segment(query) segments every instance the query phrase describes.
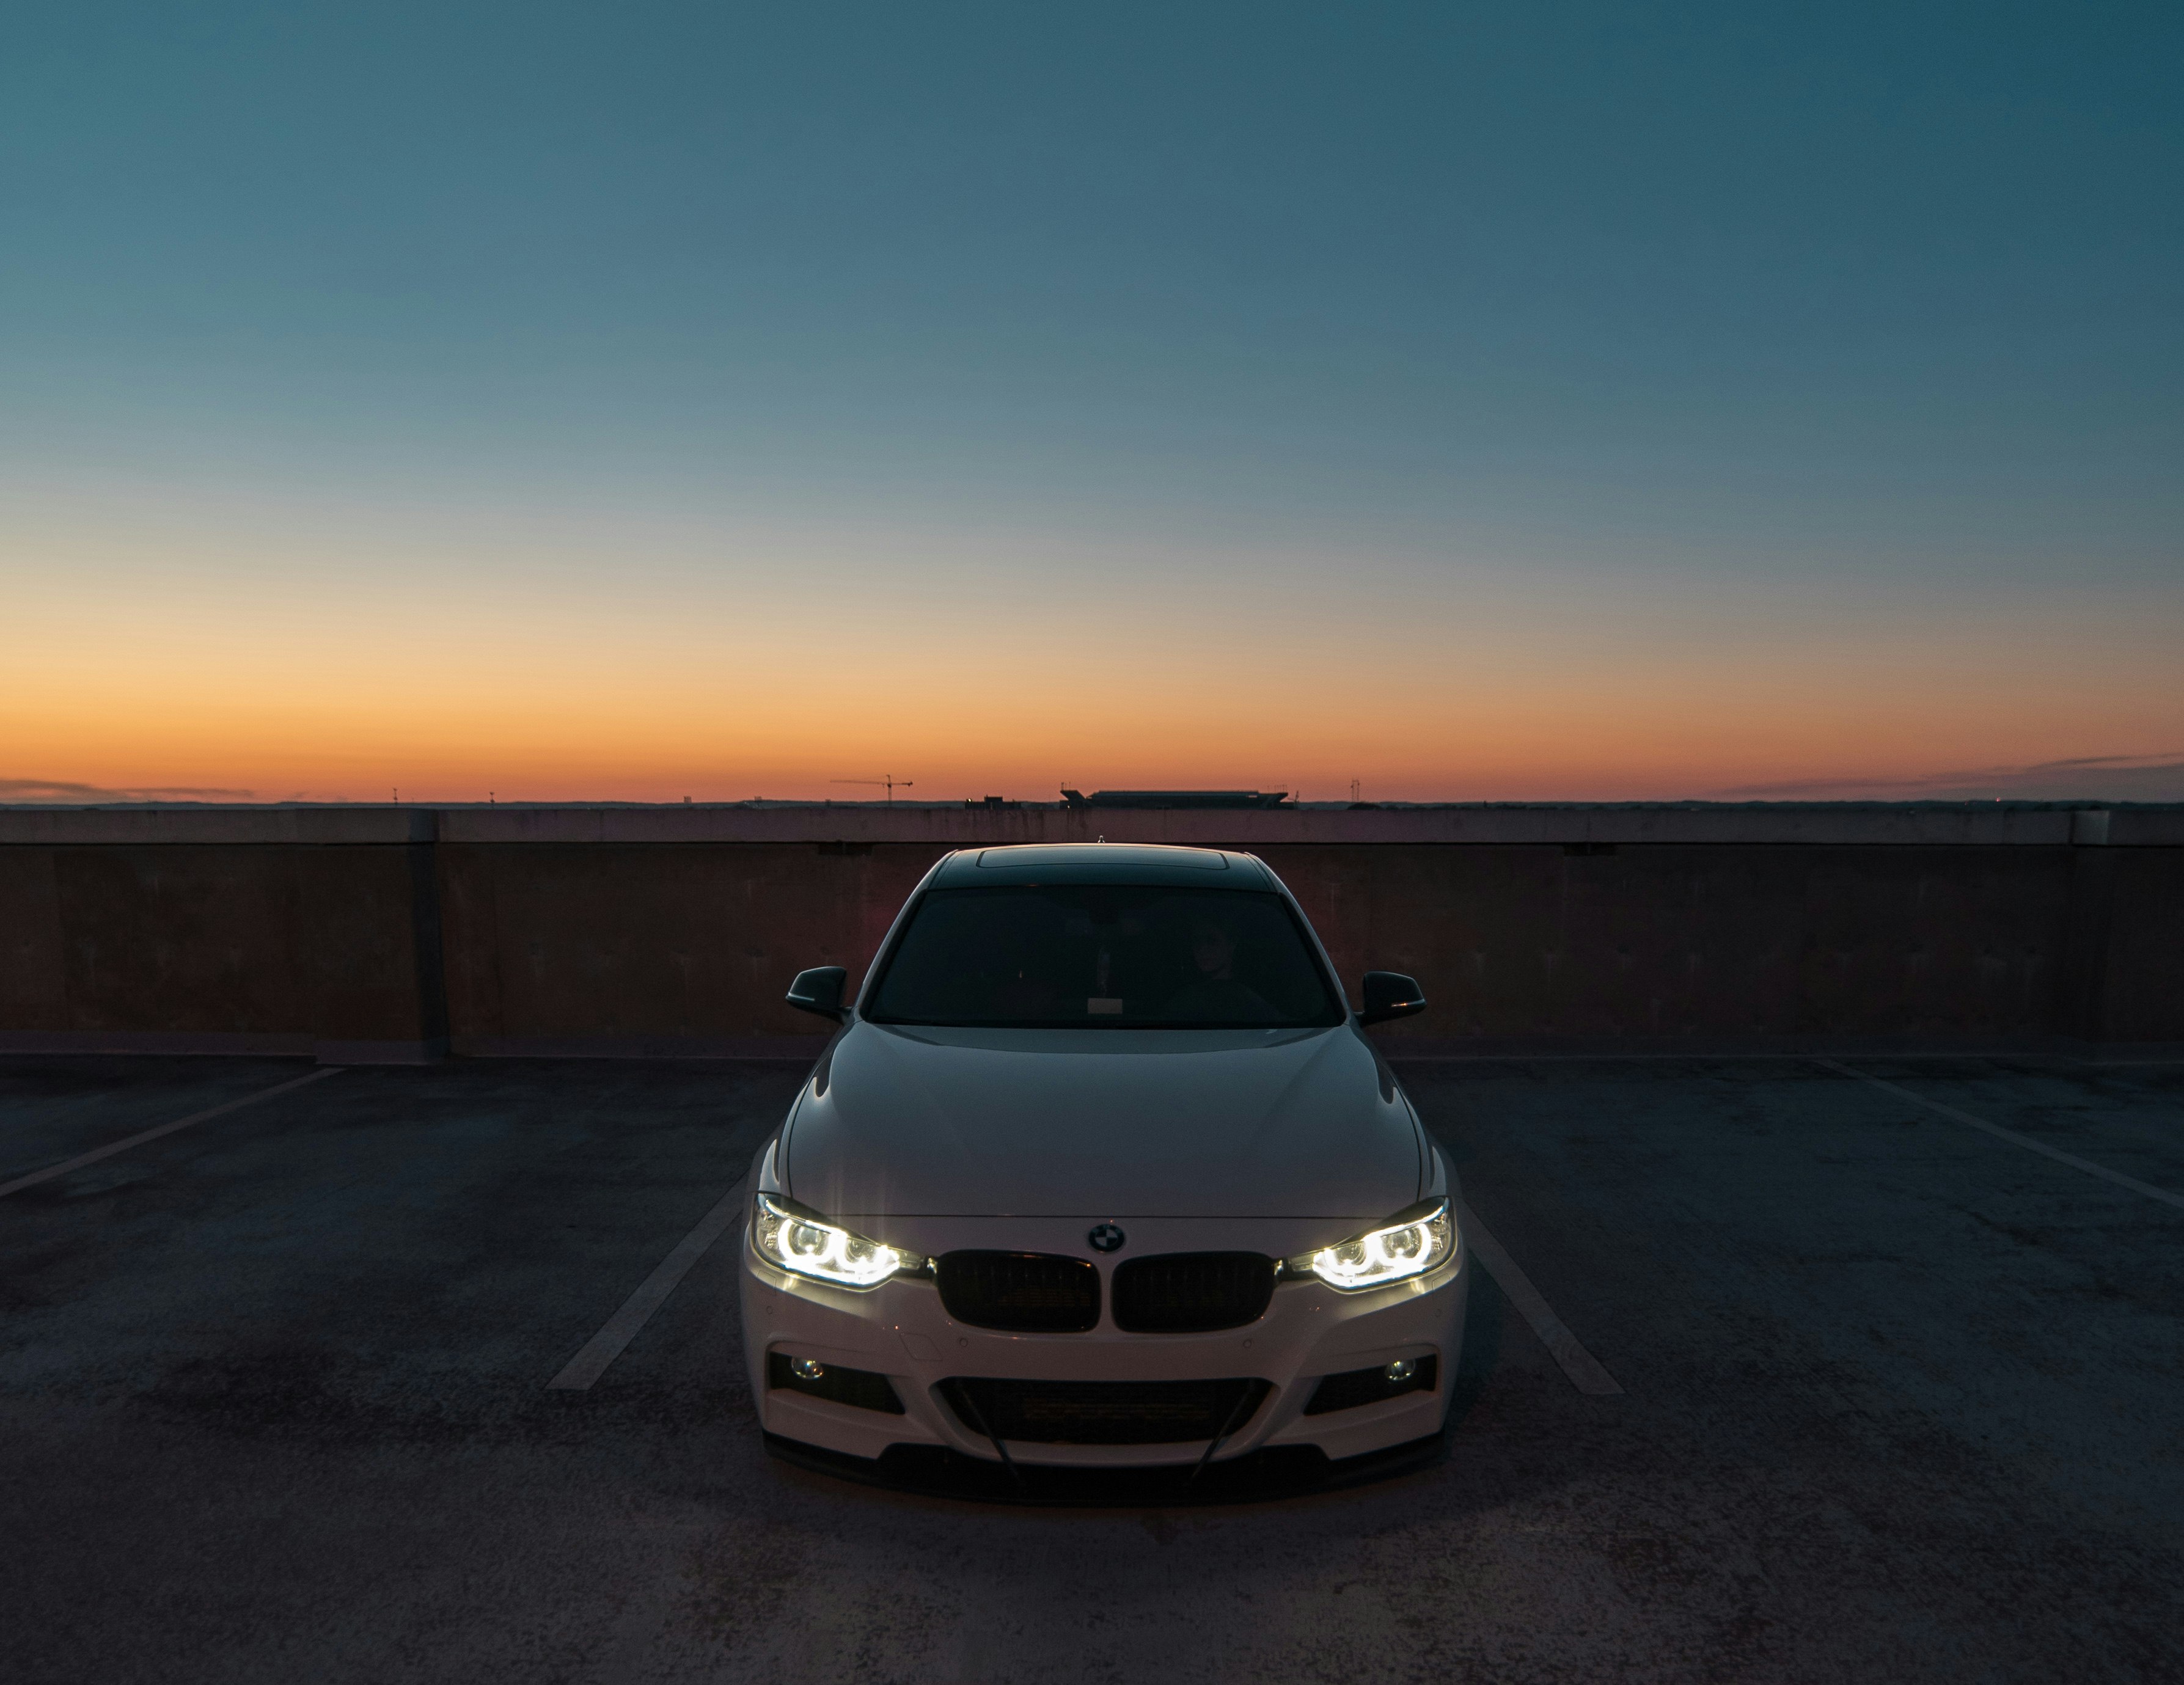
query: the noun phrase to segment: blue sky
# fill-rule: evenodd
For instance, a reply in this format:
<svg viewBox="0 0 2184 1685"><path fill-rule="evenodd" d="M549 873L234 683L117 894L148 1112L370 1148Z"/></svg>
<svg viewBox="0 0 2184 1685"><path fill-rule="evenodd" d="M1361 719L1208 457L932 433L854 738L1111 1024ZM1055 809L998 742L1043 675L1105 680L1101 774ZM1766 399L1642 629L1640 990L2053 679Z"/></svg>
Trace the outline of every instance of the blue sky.
<svg viewBox="0 0 2184 1685"><path fill-rule="evenodd" d="M826 782L834 759L919 762L948 777L1373 781L1389 795L1663 794L2184 753L2184 14L2173 7L106 7L88 3L18 19L0 74L0 545L22 604L8 776L143 783L464 780L524 737L460 685L432 691L443 725L375 728L370 648L415 688L469 650L499 694L563 698L596 642L596 686L640 737L698 707L719 729L633 758L525 761L542 794ZM660 664L752 648L826 664L829 614L850 697L989 654L1012 687L1051 685L1037 745L978 730L975 691L827 739L775 728L733 687L635 707ZM1412 743L1334 729L1265 674L1270 651L1356 720L1391 655L1435 723ZM1146 761L1139 715L1056 735L1070 697L1146 671L1195 748ZM315 638L328 765L275 745L305 676L252 651ZM151 660L188 729L133 728L117 700ZM1589 747L1573 691L1631 723L1612 748Z"/></svg>

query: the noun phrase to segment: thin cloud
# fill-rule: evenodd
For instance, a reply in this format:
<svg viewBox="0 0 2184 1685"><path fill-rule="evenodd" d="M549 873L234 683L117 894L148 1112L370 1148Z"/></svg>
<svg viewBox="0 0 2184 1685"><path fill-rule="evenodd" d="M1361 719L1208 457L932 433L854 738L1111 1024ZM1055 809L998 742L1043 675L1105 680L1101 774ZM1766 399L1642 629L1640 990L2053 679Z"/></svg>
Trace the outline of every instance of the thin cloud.
<svg viewBox="0 0 2184 1685"><path fill-rule="evenodd" d="M201 802L223 803L254 801L256 794L252 790L189 787L153 787L139 788L114 788L60 781L0 778L0 803L24 804L95 804L120 803Z"/></svg>
<svg viewBox="0 0 2184 1685"><path fill-rule="evenodd" d="M1713 792L1715 798L1728 799L1848 799L1927 800L2021 799L2184 802L2184 757L2101 756L2058 760L2020 766L1938 773L1908 779L1848 778L1796 781L1733 787Z"/></svg>

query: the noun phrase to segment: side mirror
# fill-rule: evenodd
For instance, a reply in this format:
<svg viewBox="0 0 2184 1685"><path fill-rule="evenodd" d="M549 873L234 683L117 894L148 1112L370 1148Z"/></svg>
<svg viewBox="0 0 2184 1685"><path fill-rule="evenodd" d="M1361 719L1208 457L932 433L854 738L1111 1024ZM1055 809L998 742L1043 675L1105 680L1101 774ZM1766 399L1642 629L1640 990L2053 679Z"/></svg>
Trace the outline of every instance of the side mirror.
<svg viewBox="0 0 2184 1685"><path fill-rule="evenodd" d="M1360 1023L1368 1025L1417 1015L1426 1009L1427 1003L1422 988L1414 978L1400 973L1376 971L1365 973L1362 982L1363 1004L1357 1015Z"/></svg>
<svg viewBox="0 0 2184 1685"><path fill-rule="evenodd" d="M847 1016L842 1002L847 978L847 970L839 965L808 969L796 975L785 998L788 1005L839 1023Z"/></svg>

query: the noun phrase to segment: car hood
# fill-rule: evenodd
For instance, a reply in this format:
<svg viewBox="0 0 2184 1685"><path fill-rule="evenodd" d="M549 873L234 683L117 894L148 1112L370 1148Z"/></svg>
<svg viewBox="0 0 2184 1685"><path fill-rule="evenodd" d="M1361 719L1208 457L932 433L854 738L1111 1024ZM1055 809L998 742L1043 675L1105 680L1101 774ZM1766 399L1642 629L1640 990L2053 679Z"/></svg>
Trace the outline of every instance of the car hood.
<svg viewBox="0 0 2184 1685"><path fill-rule="evenodd" d="M956 1031L858 1023L835 1040L800 1097L787 1129L781 1163L790 1198L836 1217L900 1215L1341 1217L1370 1222L1413 1202L1427 1176L1424 1143L1407 1104L1369 1044L1351 1027L1284 1032Z"/></svg>

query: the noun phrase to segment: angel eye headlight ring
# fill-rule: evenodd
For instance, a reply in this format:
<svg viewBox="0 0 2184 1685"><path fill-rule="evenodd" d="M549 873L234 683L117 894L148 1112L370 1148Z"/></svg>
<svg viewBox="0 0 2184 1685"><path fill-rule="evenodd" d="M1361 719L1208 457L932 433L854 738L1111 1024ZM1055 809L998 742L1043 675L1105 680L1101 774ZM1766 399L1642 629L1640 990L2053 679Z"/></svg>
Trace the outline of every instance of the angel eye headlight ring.
<svg viewBox="0 0 2184 1685"><path fill-rule="evenodd" d="M782 1271L839 1287L865 1292L899 1276L929 1274L930 1264L925 1258L872 1240L828 1221L819 1214L778 1195L761 1193L755 1195L751 1228L752 1248L762 1258Z"/></svg>
<svg viewBox="0 0 2184 1685"><path fill-rule="evenodd" d="M1409 1208L1376 1228L1334 1245L1284 1260L1285 1275L1310 1275L1341 1292L1361 1292L1421 1277L1438 1269L1455 1254L1459 1235L1446 1198L1439 1198Z"/></svg>

